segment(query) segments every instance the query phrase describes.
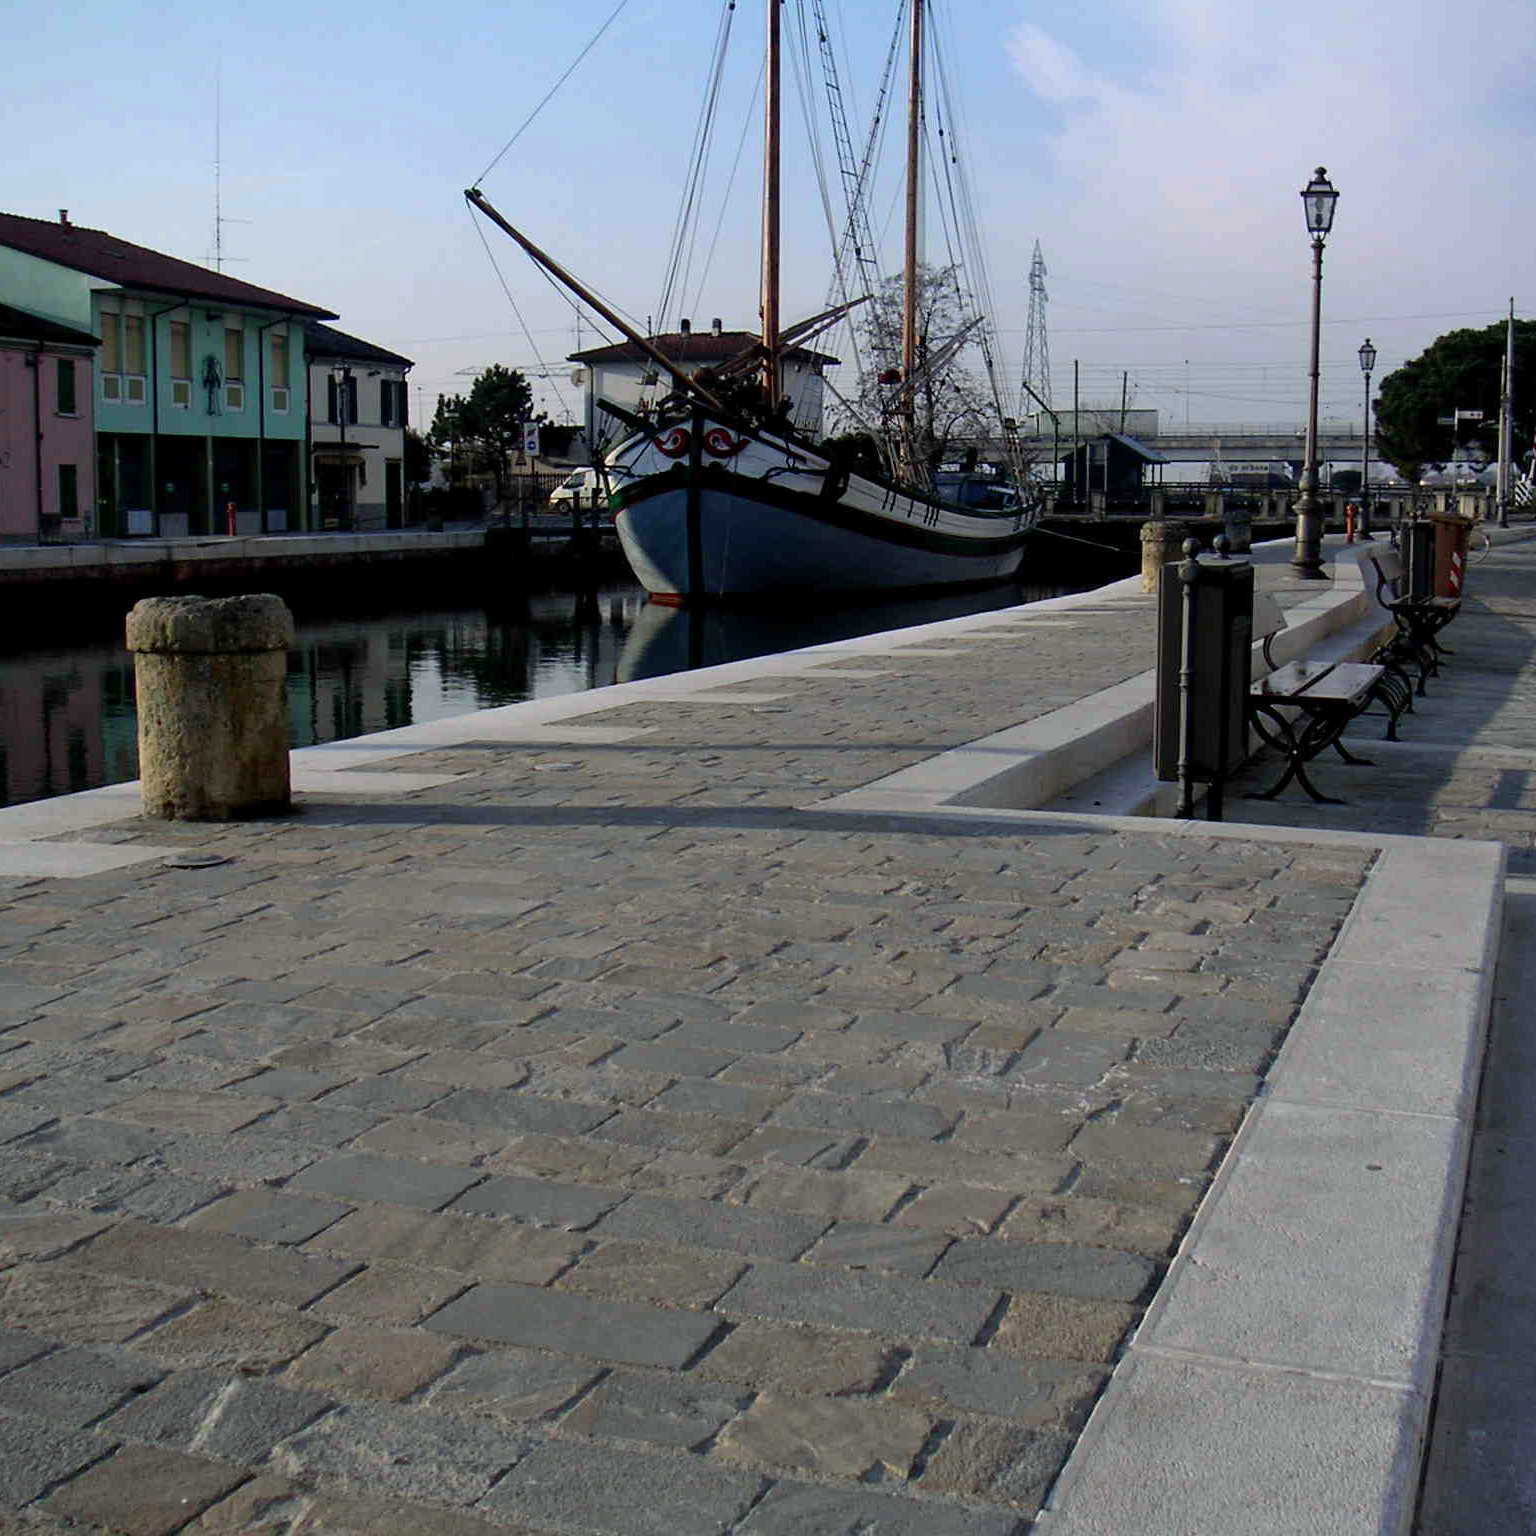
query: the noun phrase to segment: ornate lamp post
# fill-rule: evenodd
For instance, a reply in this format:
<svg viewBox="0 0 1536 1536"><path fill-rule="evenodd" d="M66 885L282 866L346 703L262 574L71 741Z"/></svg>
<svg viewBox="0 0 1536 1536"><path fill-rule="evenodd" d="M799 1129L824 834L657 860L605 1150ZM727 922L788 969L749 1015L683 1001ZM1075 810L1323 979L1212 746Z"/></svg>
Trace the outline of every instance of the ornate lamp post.
<svg viewBox="0 0 1536 1536"><path fill-rule="evenodd" d="M1322 540L1322 519L1317 500L1318 459L1317 450L1320 326L1320 307L1323 248L1333 220L1338 193L1329 182L1324 168L1318 167L1310 184L1301 191L1308 230L1313 240L1313 282L1308 409L1304 466L1296 506L1296 540L1292 564L1298 575L1311 579L1326 579L1321 556Z"/></svg>
<svg viewBox="0 0 1536 1536"><path fill-rule="evenodd" d="M1370 381L1378 353L1368 337L1359 348L1358 355L1364 379L1364 408L1362 446L1361 519L1360 538L1371 540L1371 498L1369 477L1371 414Z"/></svg>

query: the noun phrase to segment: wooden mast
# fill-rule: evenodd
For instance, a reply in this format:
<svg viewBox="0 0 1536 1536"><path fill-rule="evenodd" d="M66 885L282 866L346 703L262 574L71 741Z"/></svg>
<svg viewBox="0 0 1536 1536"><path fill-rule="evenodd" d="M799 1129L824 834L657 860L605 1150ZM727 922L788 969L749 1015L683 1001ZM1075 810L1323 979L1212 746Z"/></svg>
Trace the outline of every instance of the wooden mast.
<svg viewBox="0 0 1536 1536"><path fill-rule="evenodd" d="M780 160L781 0L767 0L767 52L765 78L764 185L761 279L761 318L764 355L763 386L769 410L778 402L782 391L780 371Z"/></svg>
<svg viewBox="0 0 1536 1536"><path fill-rule="evenodd" d="M918 477L915 393L918 341L922 86L923 0L911 0L910 60L907 138L906 205L902 323L902 407L903 447L909 475Z"/></svg>

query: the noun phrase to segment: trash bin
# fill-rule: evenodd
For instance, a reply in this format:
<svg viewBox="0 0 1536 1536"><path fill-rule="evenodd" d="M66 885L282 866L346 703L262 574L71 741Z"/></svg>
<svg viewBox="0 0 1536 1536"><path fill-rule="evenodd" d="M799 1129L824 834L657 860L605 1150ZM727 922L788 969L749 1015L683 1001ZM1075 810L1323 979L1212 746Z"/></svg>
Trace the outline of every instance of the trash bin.
<svg viewBox="0 0 1536 1536"><path fill-rule="evenodd" d="M1400 550L1405 570L1406 584L1403 595L1419 600L1433 595L1434 585L1435 525L1430 517L1409 517L1401 523L1399 532Z"/></svg>
<svg viewBox="0 0 1536 1536"><path fill-rule="evenodd" d="M1248 503L1234 500L1228 502L1224 510L1225 531L1231 551L1235 554L1244 554L1250 552L1253 515L1252 508Z"/></svg>
<svg viewBox="0 0 1536 1536"><path fill-rule="evenodd" d="M1435 513L1430 517L1433 528L1433 596L1459 598L1462 594L1473 519L1454 514Z"/></svg>

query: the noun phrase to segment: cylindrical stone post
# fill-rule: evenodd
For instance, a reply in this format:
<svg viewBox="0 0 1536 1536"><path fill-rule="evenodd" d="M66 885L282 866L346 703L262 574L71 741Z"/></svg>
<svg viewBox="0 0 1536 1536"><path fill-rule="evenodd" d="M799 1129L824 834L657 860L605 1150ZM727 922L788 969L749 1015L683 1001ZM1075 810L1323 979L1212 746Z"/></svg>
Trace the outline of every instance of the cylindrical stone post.
<svg viewBox="0 0 1536 1536"><path fill-rule="evenodd" d="M141 789L144 815L165 820L225 820L280 813L291 809L288 724L284 696L287 651L294 641L293 617L280 598L265 593L218 599L191 596L147 599L136 604L127 619L127 643L135 662Z"/></svg>
<svg viewBox="0 0 1536 1536"><path fill-rule="evenodd" d="M1142 548L1141 584L1143 592L1153 593L1159 590L1161 572L1165 564L1176 559L1182 551L1182 542L1189 532L1182 520L1165 520L1144 522L1140 532Z"/></svg>

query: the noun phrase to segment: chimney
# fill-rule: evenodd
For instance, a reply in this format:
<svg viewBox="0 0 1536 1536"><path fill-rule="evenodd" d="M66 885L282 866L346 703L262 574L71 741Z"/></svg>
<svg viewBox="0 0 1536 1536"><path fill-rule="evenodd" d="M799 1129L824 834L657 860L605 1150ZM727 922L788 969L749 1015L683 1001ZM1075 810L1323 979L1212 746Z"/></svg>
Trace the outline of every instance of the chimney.
<svg viewBox="0 0 1536 1536"><path fill-rule="evenodd" d="M683 317L680 321L680 335L687 336L691 334L691 320Z"/></svg>
<svg viewBox="0 0 1536 1536"><path fill-rule="evenodd" d="M62 207L59 211L59 223L62 225L69 225L70 222L68 214L68 209Z"/></svg>
<svg viewBox="0 0 1536 1536"><path fill-rule="evenodd" d="M711 323L711 332L713 336L718 337L722 334L722 320L718 317L714 317Z"/></svg>

